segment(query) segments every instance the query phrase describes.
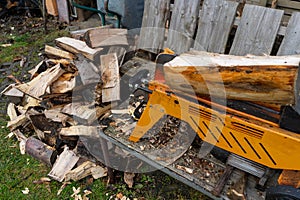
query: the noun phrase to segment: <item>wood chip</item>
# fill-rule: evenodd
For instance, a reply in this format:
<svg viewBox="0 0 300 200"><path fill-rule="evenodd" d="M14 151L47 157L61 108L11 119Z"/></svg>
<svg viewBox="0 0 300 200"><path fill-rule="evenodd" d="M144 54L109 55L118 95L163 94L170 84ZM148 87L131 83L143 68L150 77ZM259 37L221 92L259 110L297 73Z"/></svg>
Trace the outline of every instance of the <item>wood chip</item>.
<svg viewBox="0 0 300 200"><path fill-rule="evenodd" d="M124 180L126 184L127 184L129 188L132 188L134 183L134 180L133 180L135 176L135 174L134 173L124 172Z"/></svg>
<svg viewBox="0 0 300 200"><path fill-rule="evenodd" d="M92 175L94 179L97 179L107 176L107 169L97 165L98 166L93 167L91 170Z"/></svg>
<svg viewBox="0 0 300 200"><path fill-rule="evenodd" d="M189 168L184 166L176 165L176 168L181 170L185 171L190 174L193 174L193 169Z"/></svg>

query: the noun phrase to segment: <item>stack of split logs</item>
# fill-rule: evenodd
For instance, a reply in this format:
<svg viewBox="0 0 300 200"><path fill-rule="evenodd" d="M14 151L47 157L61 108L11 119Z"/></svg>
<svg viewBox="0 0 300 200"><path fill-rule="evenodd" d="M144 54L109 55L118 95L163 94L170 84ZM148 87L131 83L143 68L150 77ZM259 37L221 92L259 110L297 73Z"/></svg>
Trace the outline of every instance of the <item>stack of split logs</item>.
<svg viewBox="0 0 300 200"><path fill-rule="evenodd" d="M134 50L134 44L129 42L129 37L126 29L110 29L106 27L100 27L80 32L76 32L74 36L83 38L87 41L80 40L69 37L63 37L55 39L56 47L45 45L45 59L29 72L31 76L31 81L24 83L20 82L10 85L2 92L10 101L6 112L10 118L7 126L20 142L20 149L22 154L26 153L53 167L48 176L58 181L78 180L91 175L95 178L104 177L107 173L107 169L89 153L80 140L80 135L90 133L92 129L96 135L99 124L98 119L103 119L109 115L111 107L111 103L120 99L119 67L122 63L126 52Z"/></svg>

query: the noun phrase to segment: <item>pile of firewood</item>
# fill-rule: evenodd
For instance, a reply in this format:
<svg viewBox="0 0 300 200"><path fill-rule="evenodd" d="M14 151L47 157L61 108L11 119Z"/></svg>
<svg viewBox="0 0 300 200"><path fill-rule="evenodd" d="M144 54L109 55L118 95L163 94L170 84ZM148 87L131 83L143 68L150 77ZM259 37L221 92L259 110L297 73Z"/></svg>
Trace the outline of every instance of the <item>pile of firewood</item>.
<svg viewBox="0 0 300 200"><path fill-rule="evenodd" d="M87 42L67 37L55 39L56 47L45 45L45 59L38 64L34 69L30 70L31 80L25 83L20 82L10 85L2 92L10 101L6 112L10 118L7 126L11 131L11 135L15 135L20 142L20 149L22 154L26 153L53 167L48 175L55 180L60 181L78 180L91 175L96 179L107 175L106 167L91 155L82 143L79 136L86 135L97 138L97 129L104 125L98 122L109 116L111 108L111 103L120 99L120 91L119 68L123 61L127 51L132 50L134 45L130 46L127 42L128 37L126 29L108 29L106 26L86 31L84 35L78 32ZM103 37L95 37L97 35Z"/></svg>

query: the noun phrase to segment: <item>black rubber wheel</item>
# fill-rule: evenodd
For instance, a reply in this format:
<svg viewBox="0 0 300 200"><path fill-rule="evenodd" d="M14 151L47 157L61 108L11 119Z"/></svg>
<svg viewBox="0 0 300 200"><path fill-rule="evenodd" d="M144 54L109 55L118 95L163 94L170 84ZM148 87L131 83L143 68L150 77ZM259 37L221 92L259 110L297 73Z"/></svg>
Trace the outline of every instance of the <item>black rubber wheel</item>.
<svg viewBox="0 0 300 200"><path fill-rule="evenodd" d="M266 200L300 200L300 189L296 189L296 188L290 186L286 186L278 185L279 186L272 187L267 190L266 195Z"/></svg>

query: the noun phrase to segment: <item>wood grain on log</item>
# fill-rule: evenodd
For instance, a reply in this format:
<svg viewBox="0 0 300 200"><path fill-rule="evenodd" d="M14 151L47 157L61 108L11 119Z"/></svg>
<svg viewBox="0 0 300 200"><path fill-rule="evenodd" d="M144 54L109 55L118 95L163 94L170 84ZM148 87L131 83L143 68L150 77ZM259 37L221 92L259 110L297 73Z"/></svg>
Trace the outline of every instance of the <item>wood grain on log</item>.
<svg viewBox="0 0 300 200"><path fill-rule="evenodd" d="M128 45L129 43L127 40L127 30L125 29L119 29L115 28L113 29L105 27L106 28L98 27L100 28L88 30L85 34L84 37L85 41L89 47L93 48L105 46L118 45Z"/></svg>
<svg viewBox="0 0 300 200"><path fill-rule="evenodd" d="M241 100L261 102L285 104L295 104L295 96L297 93L295 85L297 78L300 56L284 56L280 57L264 56L245 56L247 57L224 55L201 52L190 52L177 57L164 66L166 81L170 87L185 92L209 95L213 97L218 97Z"/></svg>

